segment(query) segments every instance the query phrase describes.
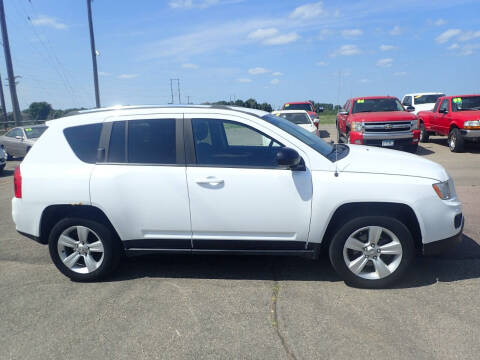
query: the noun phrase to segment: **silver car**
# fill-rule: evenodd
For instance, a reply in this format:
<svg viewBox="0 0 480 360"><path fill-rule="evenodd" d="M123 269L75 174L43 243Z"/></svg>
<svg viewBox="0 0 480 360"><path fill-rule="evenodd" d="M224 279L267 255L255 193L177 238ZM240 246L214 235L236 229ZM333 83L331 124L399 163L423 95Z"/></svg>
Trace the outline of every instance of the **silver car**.
<svg viewBox="0 0 480 360"><path fill-rule="evenodd" d="M10 130L5 134L0 137L0 147L3 148L7 155L7 159L14 157L24 157L40 136L48 127L44 125L37 125L35 126L27 126L17 127Z"/></svg>

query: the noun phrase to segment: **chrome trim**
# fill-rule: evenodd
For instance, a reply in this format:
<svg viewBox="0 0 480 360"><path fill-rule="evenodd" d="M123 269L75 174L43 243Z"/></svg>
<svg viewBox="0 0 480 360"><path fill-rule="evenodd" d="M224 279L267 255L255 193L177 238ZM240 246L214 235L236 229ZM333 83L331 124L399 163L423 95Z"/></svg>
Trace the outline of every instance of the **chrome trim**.
<svg viewBox="0 0 480 360"><path fill-rule="evenodd" d="M462 136L466 138L480 138L480 130L468 130L462 129L461 132Z"/></svg>
<svg viewBox="0 0 480 360"><path fill-rule="evenodd" d="M386 132L368 133L364 133L363 136L364 140L380 140L401 139L409 139L413 138L413 134L409 131L407 132L397 132L393 133Z"/></svg>

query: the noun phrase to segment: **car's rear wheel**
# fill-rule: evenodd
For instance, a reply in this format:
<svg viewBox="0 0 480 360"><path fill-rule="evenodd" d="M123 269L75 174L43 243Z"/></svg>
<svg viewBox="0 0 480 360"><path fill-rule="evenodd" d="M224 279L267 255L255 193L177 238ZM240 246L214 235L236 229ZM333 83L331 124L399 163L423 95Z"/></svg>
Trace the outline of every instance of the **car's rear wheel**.
<svg viewBox="0 0 480 360"><path fill-rule="evenodd" d="M425 127L424 123L422 122L420 122L420 141L424 143L425 143L429 142L429 134Z"/></svg>
<svg viewBox="0 0 480 360"><path fill-rule="evenodd" d="M463 152L465 144L464 145L464 140L458 128L454 128L450 131L449 135L448 140L449 147L452 152Z"/></svg>
<svg viewBox="0 0 480 360"><path fill-rule="evenodd" d="M101 279L110 274L115 268L118 263L121 253L119 244L109 228L103 224L94 221L78 218L67 218L58 222L53 228L49 237L49 249L52 260L58 269L66 276L75 281L92 281Z"/></svg>
<svg viewBox="0 0 480 360"><path fill-rule="evenodd" d="M330 259L334 268L346 283L352 286L364 288L382 288L390 286L401 278L411 263L414 256L414 243L409 230L404 224L394 218L366 216L353 219L342 226L332 240L329 251Z"/></svg>

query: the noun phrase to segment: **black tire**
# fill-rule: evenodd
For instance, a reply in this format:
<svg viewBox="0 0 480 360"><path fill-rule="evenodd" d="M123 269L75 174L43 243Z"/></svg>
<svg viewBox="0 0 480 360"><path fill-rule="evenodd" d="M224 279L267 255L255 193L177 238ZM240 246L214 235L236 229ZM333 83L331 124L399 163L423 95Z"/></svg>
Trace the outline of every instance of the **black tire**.
<svg viewBox="0 0 480 360"><path fill-rule="evenodd" d="M340 130L338 125L338 121L336 124L337 136L337 143L342 143L343 141Z"/></svg>
<svg viewBox="0 0 480 360"><path fill-rule="evenodd" d="M405 151L409 152L410 153L416 154L418 149L418 144L414 144L416 145L409 145L405 147Z"/></svg>
<svg viewBox="0 0 480 360"><path fill-rule="evenodd" d="M8 161L13 160L13 156L11 155L7 152L6 153L6 160Z"/></svg>
<svg viewBox="0 0 480 360"><path fill-rule="evenodd" d="M103 224L90 220L79 218L66 218L59 221L52 229L49 236L49 250L51 258L53 262L60 272L74 281L82 282L91 281L96 281L106 277L115 269L121 256L121 245L110 229ZM76 226L83 226L93 231L98 237L102 243L103 247L103 260L96 270L89 273L79 273L74 271L65 265L61 259L58 248L58 243L60 235L66 230Z"/></svg>
<svg viewBox="0 0 480 360"><path fill-rule="evenodd" d="M424 143L428 143L429 141L429 137L430 135L426 129L424 123L422 122L420 122L420 142Z"/></svg>
<svg viewBox="0 0 480 360"><path fill-rule="evenodd" d="M452 130L451 128L448 138L448 146L449 144L450 151L459 153L464 151L465 143L464 139L460 132L458 128L453 128Z"/></svg>
<svg viewBox="0 0 480 360"><path fill-rule="evenodd" d="M329 255L332 265L340 277L349 285L354 287L375 289L389 287L400 279L411 264L415 254L415 246L410 232L406 226L395 218L383 216L365 216L352 219L339 228L331 241L329 249ZM344 246L349 236L354 232L368 226L378 226L386 229L393 233L398 239L401 245L402 253L398 267L388 276L378 279L366 279L353 273L348 267L344 258ZM373 267L373 260L368 260L367 265Z"/></svg>
<svg viewBox="0 0 480 360"><path fill-rule="evenodd" d="M1 166L0 167L0 174L2 174L4 170L5 166L5 164Z"/></svg>

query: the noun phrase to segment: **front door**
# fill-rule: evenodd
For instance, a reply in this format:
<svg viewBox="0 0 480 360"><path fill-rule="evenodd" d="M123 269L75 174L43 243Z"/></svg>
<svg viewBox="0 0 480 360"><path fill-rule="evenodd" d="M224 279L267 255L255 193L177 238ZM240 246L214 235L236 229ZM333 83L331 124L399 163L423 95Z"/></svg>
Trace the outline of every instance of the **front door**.
<svg viewBox="0 0 480 360"><path fill-rule="evenodd" d="M193 249L264 250L304 250L308 239L311 210L312 183L310 170L296 171L281 169L276 164L276 153L281 146L293 147L285 142L268 135L246 119L223 116L214 119L200 115L192 116L191 123L193 143L197 162L187 166L187 176L191 213L193 244Z"/></svg>
<svg viewBox="0 0 480 360"><path fill-rule="evenodd" d="M183 148L183 114L163 115L141 117L137 116L132 119L118 118L108 119L104 126L102 139L109 136L109 140L101 140L107 143L104 162L97 162L91 178L91 204L101 207L115 227L127 248L142 249L191 249L191 235L190 218ZM104 130L111 127L111 132Z"/></svg>

